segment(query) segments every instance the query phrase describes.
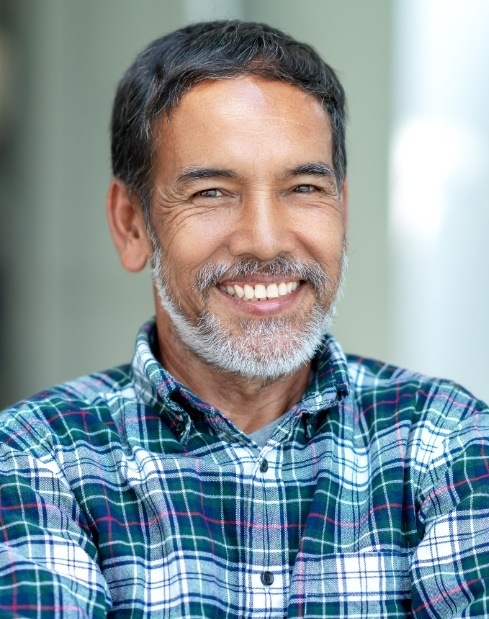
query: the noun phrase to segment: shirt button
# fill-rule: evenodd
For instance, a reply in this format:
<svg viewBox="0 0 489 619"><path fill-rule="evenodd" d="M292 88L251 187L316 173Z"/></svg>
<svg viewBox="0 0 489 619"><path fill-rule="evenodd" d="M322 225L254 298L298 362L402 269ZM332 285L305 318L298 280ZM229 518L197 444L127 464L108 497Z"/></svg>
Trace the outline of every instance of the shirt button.
<svg viewBox="0 0 489 619"><path fill-rule="evenodd" d="M265 459L263 459L260 466L260 470L262 473L266 473L269 467L268 461Z"/></svg>
<svg viewBox="0 0 489 619"><path fill-rule="evenodd" d="M175 430L176 433L179 434L183 433L185 429L185 423L182 421L177 421L174 426Z"/></svg>
<svg viewBox="0 0 489 619"><path fill-rule="evenodd" d="M274 581L274 576L272 572L268 571L264 571L261 575L261 582L266 586L271 586Z"/></svg>

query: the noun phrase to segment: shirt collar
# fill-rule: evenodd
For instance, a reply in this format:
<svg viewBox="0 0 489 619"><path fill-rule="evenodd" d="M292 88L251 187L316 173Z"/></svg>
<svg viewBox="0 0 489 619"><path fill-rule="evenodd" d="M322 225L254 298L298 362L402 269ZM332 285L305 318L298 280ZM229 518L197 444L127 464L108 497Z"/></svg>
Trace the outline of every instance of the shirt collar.
<svg viewBox="0 0 489 619"><path fill-rule="evenodd" d="M313 360L308 385L299 406L306 412L311 414L328 408L344 399L350 393L350 382L347 361L343 351L339 344L332 335L326 334L320 347Z"/></svg>
<svg viewBox="0 0 489 619"><path fill-rule="evenodd" d="M136 393L146 405L162 407L170 411L175 410L175 401L182 397L194 407L205 413L214 414L218 412L215 408L204 402L178 381L160 364L155 355L158 345L155 319L153 318L144 324L138 333L132 367ZM345 398L351 389L346 358L340 346L329 333L324 339L321 347L313 360L308 386L300 403L296 404L296 410L304 414L313 414L328 408Z"/></svg>
<svg viewBox="0 0 489 619"><path fill-rule="evenodd" d="M155 318L152 318L141 327L136 339L135 351L132 363L134 382L136 393L142 400L145 404L152 405L160 403L166 403L174 393L178 392L183 386L160 364L155 355L158 348L158 342Z"/></svg>

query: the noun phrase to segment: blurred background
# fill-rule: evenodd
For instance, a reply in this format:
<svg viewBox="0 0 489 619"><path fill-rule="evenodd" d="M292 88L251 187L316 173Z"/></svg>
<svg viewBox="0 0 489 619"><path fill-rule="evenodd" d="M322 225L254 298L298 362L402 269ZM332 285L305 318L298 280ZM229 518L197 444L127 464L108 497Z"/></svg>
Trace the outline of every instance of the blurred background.
<svg viewBox="0 0 489 619"><path fill-rule="evenodd" d="M137 328L154 312L149 273L129 275L120 268L105 221L105 195L110 176L108 127L111 103L117 81L137 53L152 39L189 22L219 18L239 18L268 22L313 45L341 76L349 99L350 267L347 285L334 332L346 350L455 380L489 401L489 4L484 0L307 0L17 0L0 0L0 407L52 384L130 360Z"/></svg>

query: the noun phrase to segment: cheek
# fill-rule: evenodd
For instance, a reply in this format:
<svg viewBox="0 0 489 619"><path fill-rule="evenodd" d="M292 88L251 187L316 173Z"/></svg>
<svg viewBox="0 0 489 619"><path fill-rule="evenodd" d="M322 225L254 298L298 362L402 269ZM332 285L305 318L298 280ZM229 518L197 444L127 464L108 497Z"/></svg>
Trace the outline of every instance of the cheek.
<svg viewBox="0 0 489 619"><path fill-rule="evenodd" d="M307 225L302 227L302 231L301 235L305 246L313 257L320 262L324 262L327 264L335 264L342 253L345 241L346 230L342 219L339 215L335 217L315 218L311 218Z"/></svg>
<svg viewBox="0 0 489 619"><path fill-rule="evenodd" d="M199 209L175 208L160 208L160 214L156 226L160 232L159 234L161 245L168 255L181 251L186 247L192 247L195 242L203 234L205 227L200 223L203 218L202 214Z"/></svg>
<svg viewBox="0 0 489 619"><path fill-rule="evenodd" d="M193 286L197 273L204 265L221 261L228 258L226 251L227 238L225 230L215 222L204 216L182 218L179 227L172 227L166 234L162 235L161 241L165 260L170 267L171 276L179 278L180 282L184 282L187 290Z"/></svg>

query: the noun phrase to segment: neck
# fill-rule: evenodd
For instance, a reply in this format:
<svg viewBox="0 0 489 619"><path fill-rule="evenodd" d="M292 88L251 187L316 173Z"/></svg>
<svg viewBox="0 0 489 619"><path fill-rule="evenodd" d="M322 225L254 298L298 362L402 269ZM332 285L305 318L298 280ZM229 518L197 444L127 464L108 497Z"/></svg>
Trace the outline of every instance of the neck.
<svg viewBox="0 0 489 619"><path fill-rule="evenodd" d="M303 393L307 386L310 364L301 368L292 374L269 381L248 379L218 370L208 364L198 357L183 344L166 313L157 311L157 324L160 361L167 371L204 401L220 410L226 416L239 428L246 433L251 433L270 423L281 416L301 399Z"/></svg>

